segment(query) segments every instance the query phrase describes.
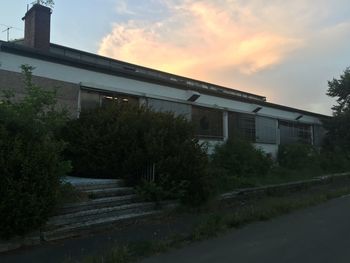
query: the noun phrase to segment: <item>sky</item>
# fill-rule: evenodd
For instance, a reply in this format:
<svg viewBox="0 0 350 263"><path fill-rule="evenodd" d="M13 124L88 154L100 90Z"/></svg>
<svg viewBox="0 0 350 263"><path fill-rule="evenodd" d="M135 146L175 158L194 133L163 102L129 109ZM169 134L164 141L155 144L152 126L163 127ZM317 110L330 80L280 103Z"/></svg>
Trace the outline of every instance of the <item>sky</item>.
<svg viewBox="0 0 350 263"><path fill-rule="evenodd" d="M350 0L344 0L204 0L198 1L190 0L56 0L52 15L51 42L137 64L209 82L244 91L266 96L267 101L329 115L334 101L326 95L327 89L327 81L340 76L346 67L350 66ZM20 0L3 1L0 10L0 31L6 30L5 24L14 27L10 32L10 39L23 37L24 24L21 19L32 1ZM0 32L0 40L7 40L6 32Z"/></svg>

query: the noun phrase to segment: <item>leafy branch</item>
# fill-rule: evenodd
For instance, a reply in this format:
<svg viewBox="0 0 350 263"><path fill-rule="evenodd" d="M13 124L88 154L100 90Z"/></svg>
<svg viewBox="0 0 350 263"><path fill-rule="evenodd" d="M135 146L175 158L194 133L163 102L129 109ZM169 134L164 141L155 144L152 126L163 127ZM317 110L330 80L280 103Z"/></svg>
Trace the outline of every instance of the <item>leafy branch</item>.
<svg viewBox="0 0 350 263"><path fill-rule="evenodd" d="M32 5L37 4L41 5L46 6L52 9L53 8L55 3L54 2L53 0L36 0L38 1L34 1L32 4Z"/></svg>

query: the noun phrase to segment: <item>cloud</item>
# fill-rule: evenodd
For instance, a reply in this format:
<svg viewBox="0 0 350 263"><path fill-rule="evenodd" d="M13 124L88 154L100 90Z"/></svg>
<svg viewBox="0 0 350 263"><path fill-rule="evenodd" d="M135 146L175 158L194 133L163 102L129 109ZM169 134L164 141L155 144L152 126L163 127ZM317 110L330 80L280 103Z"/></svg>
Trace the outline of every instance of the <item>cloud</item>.
<svg viewBox="0 0 350 263"><path fill-rule="evenodd" d="M101 40L99 50L100 54L129 62L223 85L234 88L265 95L271 101L305 109L328 113L331 101L325 95L327 81L345 68L350 60L350 51L347 44L350 33L350 18L347 12L349 5L348 0L317 0L317 6L313 0L296 0L292 1L278 0L204 0L200 1L190 0L145 0L151 3L151 8L143 13L149 13L149 18L131 16L123 22L113 24L112 31ZM152 16L152 10L158 7L160 16ZM128 5L130 12L139 11L136 6Z"/></svg>
<svg viewBox="0 0 350 263"><path fill-rule="evenodd" d="M111 33L106 36L101 42L99 52L100 54L139 64L149 66L166 71L196 77L227 67L231 67L245 74L250 74L278 64L286 55L303 45L303 41L297 37L272 31L269 27L264 28L262 21L264 17L258 17L253 14L248 7L238 7L231 1L222 1L221 5L214 4L210 1L191 1L185 0L176 2L172 1L165 2L170 10L171 16L160 21L150 23L146 21L139 21L131 20L125 23L115 24Z"/></svg>
<svg viewBox="0 0 350 263"><path fill-rule="evenodd" d="M135 15L135 12L131 11L128 7L126 2L123 0L121 0L117 2L116 6L116 10L117 14L126 15L124 14L129 15Z"/></svg>

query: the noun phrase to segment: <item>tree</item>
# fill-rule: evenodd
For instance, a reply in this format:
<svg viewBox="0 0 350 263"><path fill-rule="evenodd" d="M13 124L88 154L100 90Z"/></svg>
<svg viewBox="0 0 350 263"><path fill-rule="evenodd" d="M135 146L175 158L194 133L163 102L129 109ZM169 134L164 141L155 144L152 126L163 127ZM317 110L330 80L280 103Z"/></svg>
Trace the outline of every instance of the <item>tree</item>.
<svg viewBox="0 0 350 263"><path fill-rule="evenodd" d="M327 147L331 150L340 150L343 152L350 153L350 132L349 134L350 126L350 67L347 67L339 79L332 78L334 79L328 82L328 87L327 95L336 99L337 104L332 107L333 113L333 118L328 119L324 123L325 127L328 131L328 135L325 142Z"/></svg>
<svg viewBox="0 0 350 263"><path fill-rule="evenodd" d="M56 109L55 91L41 88L32 82L32 73L33 67L27 66L22 66L26 95L20 100L14 96L13 92L6 92L5 96L0 96L0 213L1 217L0 224L0 239L24 234L30 231L38 229L48 218L57 204L60 191L61 178L70 170L70 163L63 160L61 154L65 147L66 143L55 136L68 119L67 113Z"/></svg>
<svg viewBox="0 0 350 263"><path fill-rule="evenodd" d="M350 110L350 67L347 67L343 73L340 77L340 79L335 79L334 77L332 81L328 81L328 86L329 86L328 90L327 95L337 99L337 105L332 106L333 113L336 117L337 116L348 113Z"/></svg>
<svg viewBox="0 0 350 263"><path fill-rule="evenodd" d="M198 204L206 200L211 192L210 179L206 172L208 157L195 137L193 126L182 116L175 116L171 113L155 112L148 108L117 103L90 111L82 111L79 118L68 123L63 133L65 139L68 143L66 157L72 161L74 175L86 177L98 177L123 178L131 185L141 185L146 178L142 175L147 167L154 163L154 184L144 184L144 193L156 190L158 197L161 191L163 197L180 199L186 204Z"/></svg>

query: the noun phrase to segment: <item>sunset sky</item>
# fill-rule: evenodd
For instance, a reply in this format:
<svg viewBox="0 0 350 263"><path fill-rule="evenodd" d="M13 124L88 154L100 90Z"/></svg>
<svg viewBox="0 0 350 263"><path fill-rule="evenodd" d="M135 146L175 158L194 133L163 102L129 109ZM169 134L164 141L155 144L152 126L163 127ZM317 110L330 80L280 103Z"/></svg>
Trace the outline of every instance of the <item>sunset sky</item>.
<svg viewBox="0 0 350 263"><path fill-rule="evenodd" d="M325 114L331 114L330 107L334 102L325 95L327 88L327 81L339 76L346 67L350 65L350 0L210 0L195 1L191 0L131 0L127 1L115 0L56 0L52 18L52 42L153 68L266 96L268 101ZM18 0L2 1L0 9L0 30L4 31L6 25L17 27L10 31L10 38L22 38L24 25L22 18L30 1ZM6 40L6 33L1 32L0 40Z"/></svg>

